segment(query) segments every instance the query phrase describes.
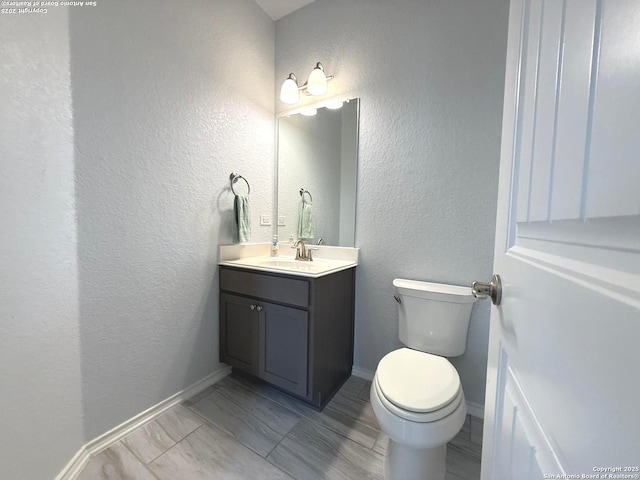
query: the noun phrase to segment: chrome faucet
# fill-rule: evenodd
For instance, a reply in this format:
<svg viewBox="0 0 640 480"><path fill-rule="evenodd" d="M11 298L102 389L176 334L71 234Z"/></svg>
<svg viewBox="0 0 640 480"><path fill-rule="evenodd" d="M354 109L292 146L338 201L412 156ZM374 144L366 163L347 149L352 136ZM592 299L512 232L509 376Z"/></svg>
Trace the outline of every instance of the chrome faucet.
<svg viewBox="0 0 640 480"><path fill-rule="evenodd" d="M300 239L298 239L291 248L292 248L296 249L296 253L295 260L307 260L306 246L305 245L304 241Z"/></svg>
<svg viewBox="0 0 640 480"><path fill-rule="evenodd" d="M303 240L302 239L298 239L291 248L296 248L296 253L295 260L306 261L313 261L312 254L312 250L316 250L316 248L307 248Z"/></svg>

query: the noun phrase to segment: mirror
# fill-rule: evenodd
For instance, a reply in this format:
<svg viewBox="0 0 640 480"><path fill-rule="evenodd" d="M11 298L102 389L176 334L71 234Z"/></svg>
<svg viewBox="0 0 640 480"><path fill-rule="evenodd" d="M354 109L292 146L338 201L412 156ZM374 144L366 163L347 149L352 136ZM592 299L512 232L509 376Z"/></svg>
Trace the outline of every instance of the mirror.
<svg viewBox="0 0 640 480"><path fill-rule="evenodd" d="M353 247L355 243L355 225L359 108L359 99L352 99L344 102L341 108L334 109L326 107L307 107L302 112L315 109L317 113L310 117L299 112L278 118L278 142L277 167L278 237L280 242L285 242L292 237L296 240L301 237L306 242L316 244L322 239L327 245Z"/></svg>

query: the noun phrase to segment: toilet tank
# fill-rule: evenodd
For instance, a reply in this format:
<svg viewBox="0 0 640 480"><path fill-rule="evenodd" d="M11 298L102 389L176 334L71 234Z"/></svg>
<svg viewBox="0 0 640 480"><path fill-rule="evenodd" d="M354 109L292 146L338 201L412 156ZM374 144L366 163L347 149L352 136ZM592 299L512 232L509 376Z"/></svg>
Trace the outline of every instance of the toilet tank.
<svg viewBox="0 0 640 480"><path fill-rule="evenodd" d="M393 280L395 294L400 300L398 304L399 314L399 337L401 342L410 348L425 352L448 357L458 356L463 354L466 348L467 334L471 311L473 304L477 299L472 295L471 288L459 286L400 279Z"/></svg>

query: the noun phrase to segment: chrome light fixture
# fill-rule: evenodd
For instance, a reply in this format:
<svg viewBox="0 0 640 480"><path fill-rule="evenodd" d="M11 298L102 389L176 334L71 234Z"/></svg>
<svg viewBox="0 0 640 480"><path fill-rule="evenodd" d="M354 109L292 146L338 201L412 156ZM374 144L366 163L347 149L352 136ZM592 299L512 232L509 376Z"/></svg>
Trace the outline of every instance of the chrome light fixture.
<svg viewBox="0 0 640 480"><path fill-rule="evenodd" d="M321 96L326 94L328 90L328 81L334 78L333 76L326 76L323 65L318 61L307 80L302 86L298 86L296 74L291 73L283 83L281 88L280 97L281 101L288 104L296 104L299 100L299 92L301 91L308 96Z"/></svg>

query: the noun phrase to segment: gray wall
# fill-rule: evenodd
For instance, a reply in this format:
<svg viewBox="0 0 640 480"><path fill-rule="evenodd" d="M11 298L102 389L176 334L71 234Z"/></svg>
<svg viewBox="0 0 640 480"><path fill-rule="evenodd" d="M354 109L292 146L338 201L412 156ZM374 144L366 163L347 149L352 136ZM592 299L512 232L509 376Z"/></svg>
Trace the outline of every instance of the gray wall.
<svg viewBox="0 0 640 480"><path fill-rule="evenodd" d="M78 277L74 188L73 137L69 62L68 13L66 8L59 8L46 15L0 15L0 366L0 476L4 479L52 479L84 442L82 427L82 398L79 350Z"/></svg>
<svg viewBox="0 0 640 480"><path fill-rule="evenodd" d="M373 372L381 356L399 346L396 305L392 298L392 279L397 277L467 285L473 280L490 278L492 267L508 5L508 0L454 1L319 0L276 22L276 89L291 71L303 79L320 60L328 73L337 76L329 85L329 95L361 98L356 245L361 248L357 279L355 354L355 366ZM474 306L466 355L452 360L459 371L468 400L483 405L488 333L489 304L485 303ZM286 110L284 103L276 102L276 111Z"/></svg>
<svg viewBox="0 0 640 480"><path fill-rule="evenodd" d="M270 241L271 227L259 227L259 211L271 212L273 204L273 106L274 22L252 1L201 0L188 2L120 1L101 2L98 8L72 9L70 27L77 186L81 350L86 439L92 439L216 370L218 366L218 306L217 245L231 243L231 220L232 196L229 189L229 173L236 170L251 182L253 241Z"/></svg>
<svg viewBox="0 0 640 480"><path fill-rule="evenodd" d="M100 2L98 8L51 8L46 15L0 15L0 128L1 140L0 213L0 426L0 476L19 479L53 478L83 444L218 369L217 246L231 242L231 195L228 175L235 170L250 179L255 241L269 241L271 227L259 227L259 211L270 213L273 207L274 23L252 0L204 0L187 2L121 1Z"/></svg>

